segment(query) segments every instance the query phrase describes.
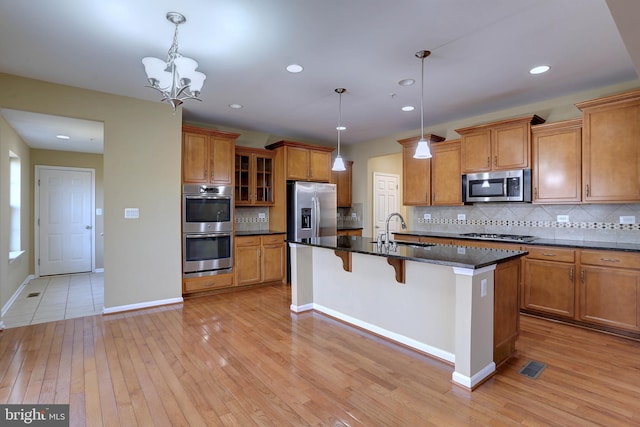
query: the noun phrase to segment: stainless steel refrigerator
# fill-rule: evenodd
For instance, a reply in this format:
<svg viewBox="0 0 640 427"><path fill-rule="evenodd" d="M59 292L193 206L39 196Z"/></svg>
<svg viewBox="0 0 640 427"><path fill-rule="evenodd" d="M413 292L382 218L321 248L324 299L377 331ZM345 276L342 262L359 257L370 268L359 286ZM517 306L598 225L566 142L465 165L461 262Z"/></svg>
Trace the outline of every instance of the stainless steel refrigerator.
<svg viewBox="0 0 640 427"><path fill-rule="evenodd" d="M289 240L293 240L325 236L335 236L337 231L337 197L335 184L304 182L288 182L287 187L288 191L287 228L287 236Z"/></svg>

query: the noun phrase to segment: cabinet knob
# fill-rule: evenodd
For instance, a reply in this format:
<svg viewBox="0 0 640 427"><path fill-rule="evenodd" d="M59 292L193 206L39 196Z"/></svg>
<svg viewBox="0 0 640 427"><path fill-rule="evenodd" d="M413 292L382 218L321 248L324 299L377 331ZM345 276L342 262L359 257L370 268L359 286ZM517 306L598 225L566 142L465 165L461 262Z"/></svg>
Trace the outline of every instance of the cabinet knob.
<svg viewBox="0 0 640 427"><path fill-rule="evenodd" d="M487 160L487 167L490 167L490 158L488 155Z"/></svg>
<svg viewBox="0 0 640 427"><path fill-rule="evenodd" d="M590 190L588 183L585 187L585 190L586 196L589 196Z"/></svg>
<svg viewBox="0 0 640 427"><path fill-rule="evenodd" d="M494 159L494 166L497 166L497 156L495 156Z"/></svg>
<svg viewBox="0 0 640 427"><path fill-rule="evenodd" d="M569 275L570 277L570 281L573 282L574 280L574 269L572 268L571 267Z"/></svg>

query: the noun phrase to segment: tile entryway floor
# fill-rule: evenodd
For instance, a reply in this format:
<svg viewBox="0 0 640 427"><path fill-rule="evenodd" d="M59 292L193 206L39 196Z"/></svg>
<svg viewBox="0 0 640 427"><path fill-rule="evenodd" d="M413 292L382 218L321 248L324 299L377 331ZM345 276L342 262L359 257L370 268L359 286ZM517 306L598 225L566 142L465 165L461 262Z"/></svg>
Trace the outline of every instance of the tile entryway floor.
<svg viewBox="0 0 640 427"><path fill-rule="evenodd" d="M19 296L13 303L2 318L5 328L15 327L100 314L104 306L104 273L79 273L69 275L45 276L33 279L24 287Z"/></svg>

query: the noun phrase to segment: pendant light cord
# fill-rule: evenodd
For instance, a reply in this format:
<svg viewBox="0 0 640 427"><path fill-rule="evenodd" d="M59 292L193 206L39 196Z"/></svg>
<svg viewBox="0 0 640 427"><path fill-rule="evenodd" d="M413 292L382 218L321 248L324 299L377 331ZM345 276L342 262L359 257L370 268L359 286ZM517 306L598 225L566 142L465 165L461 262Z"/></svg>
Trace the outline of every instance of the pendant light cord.
<svg viewBox="0 0 640 427"><path fill-rule="evenodd" d="M421 59L421 140L424 140L424 54Z"/></svg>

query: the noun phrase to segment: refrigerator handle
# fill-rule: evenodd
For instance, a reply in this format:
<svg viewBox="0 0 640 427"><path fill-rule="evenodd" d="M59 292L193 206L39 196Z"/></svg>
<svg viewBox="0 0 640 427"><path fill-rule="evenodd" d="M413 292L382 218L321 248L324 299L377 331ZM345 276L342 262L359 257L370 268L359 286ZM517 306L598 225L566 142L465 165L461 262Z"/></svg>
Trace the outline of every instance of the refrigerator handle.
<svg viewBox="0 0 640 427"><path fill-rule="evenodd" d="M314 237L319 237L321 215L321 209L320 200L317 196L313 198L314 204L315 216L314 233Z"/></svg>

